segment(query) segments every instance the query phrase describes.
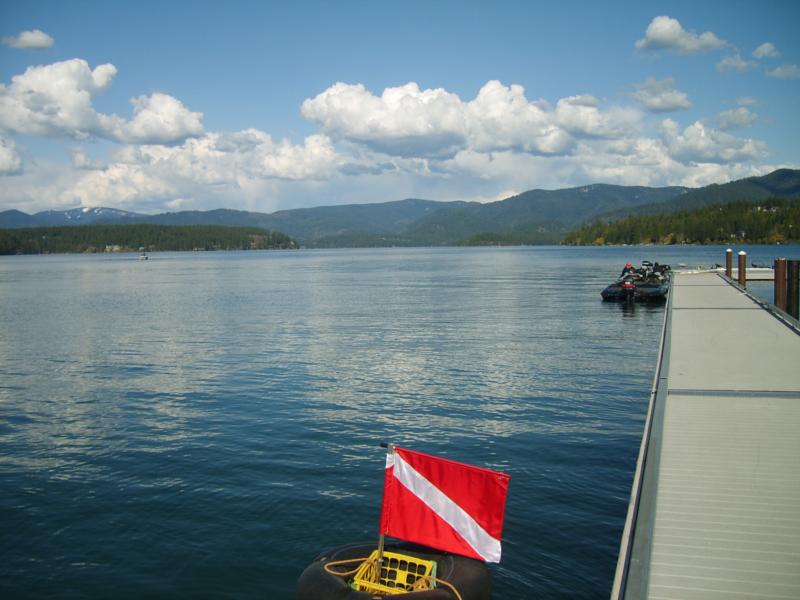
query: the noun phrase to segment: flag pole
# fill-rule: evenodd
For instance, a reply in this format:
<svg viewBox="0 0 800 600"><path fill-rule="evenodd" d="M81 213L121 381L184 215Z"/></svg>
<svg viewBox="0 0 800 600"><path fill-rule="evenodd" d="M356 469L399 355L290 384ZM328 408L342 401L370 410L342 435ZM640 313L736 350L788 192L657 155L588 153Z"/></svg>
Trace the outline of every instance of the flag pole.
<svg viewBox="0 0 800 600"><path fill-rule="evenodd" d="M377 560L378 566L378 578L380 578L380 571L382 566L383 558L385 537L382 530L379 535L378 550ZM394 451L395 447L394 444L381 442L380 446L387 449L387 460L394 455Z"/></svg>

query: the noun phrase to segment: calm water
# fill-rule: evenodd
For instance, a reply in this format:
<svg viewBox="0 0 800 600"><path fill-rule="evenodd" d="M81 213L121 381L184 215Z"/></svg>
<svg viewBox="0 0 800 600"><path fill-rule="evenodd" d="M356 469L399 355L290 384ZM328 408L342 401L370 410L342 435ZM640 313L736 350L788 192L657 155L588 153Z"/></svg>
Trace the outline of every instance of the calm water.
<svg viewBox="0 0 800 600"><path fill-rule="evenodd" d="M129 255L0 258L0 594L4 597L122 598L163 597L292 598L298 575L320 550L347 542L375 539L382 486L382 440L511 473L502 563L494 568L495 598L600 598L609 594L656 356L664 307L601 304L599 293L628 259L706 265L725 260L723 248L415 249L175 254L155 254L146 262ZM765 263L796 248L752 248L754 261Z"/></svg>

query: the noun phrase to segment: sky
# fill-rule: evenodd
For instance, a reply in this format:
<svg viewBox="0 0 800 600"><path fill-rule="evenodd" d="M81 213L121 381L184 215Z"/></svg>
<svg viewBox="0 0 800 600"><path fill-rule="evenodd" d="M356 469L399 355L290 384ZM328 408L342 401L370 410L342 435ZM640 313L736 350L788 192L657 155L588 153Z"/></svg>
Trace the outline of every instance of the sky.
<svg viewBox="0 0 800 600"><path fill-rule="evenodd" d="M40 211L103 206L144 213L225 208L266 212L296 208L417 198L491 202L531 189L554 189L596 184L704 186L800 165L800 1L613 1L380 1L298 2L173 0L99 1L1 0L0 9L0 210Z"/></svg>

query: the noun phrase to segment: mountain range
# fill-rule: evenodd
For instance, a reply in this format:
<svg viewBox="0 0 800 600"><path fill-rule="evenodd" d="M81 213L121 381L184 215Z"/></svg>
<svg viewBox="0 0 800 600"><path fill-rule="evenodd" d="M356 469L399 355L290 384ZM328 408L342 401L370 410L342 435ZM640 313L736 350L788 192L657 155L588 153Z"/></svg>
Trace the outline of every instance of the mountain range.
<svg viewBox="0 0 800 600"><path fill-rule="evenodd" d="M800 197L800 170L781 169L767 175L699 188L626 186L599 184L555 190L532 190L492 203L454 201L450 202L410 199L380 203L328 206L263 213L224 209L205 211L187 211L149 215L108 208L80 208L64 211L45 211L31 215L15 210L0 211L0 228L34 227L95 224L148 223L166 225L220 225L256 227L285 233L306 246L331 247L406 245L447 245L467 242L471 239L513 239L520 243L558 243L569 229L596 219L614 220L632 214L658 214L741 200L761 200L775 197L794 199Z"/></svg>

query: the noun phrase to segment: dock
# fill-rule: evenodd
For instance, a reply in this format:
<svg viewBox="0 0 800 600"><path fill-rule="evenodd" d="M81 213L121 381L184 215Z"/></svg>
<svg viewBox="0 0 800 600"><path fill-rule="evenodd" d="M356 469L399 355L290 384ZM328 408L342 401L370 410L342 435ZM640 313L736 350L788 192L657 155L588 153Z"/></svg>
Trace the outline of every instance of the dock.
<svg viewBox="0 0 800 600"><path fill-rule="evenodd" d="M612 600L651 599L800 599L800 337L795 324L717 273L676 273L666 309L660 351L615 576Z"/></svg>

